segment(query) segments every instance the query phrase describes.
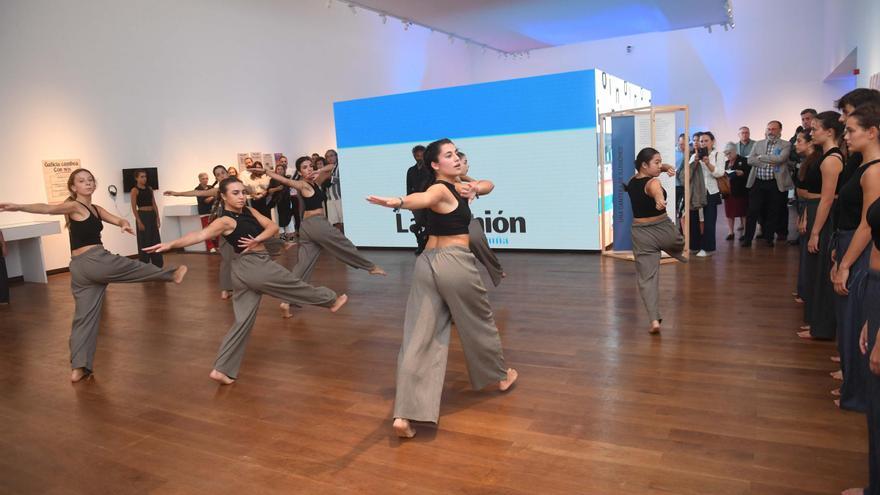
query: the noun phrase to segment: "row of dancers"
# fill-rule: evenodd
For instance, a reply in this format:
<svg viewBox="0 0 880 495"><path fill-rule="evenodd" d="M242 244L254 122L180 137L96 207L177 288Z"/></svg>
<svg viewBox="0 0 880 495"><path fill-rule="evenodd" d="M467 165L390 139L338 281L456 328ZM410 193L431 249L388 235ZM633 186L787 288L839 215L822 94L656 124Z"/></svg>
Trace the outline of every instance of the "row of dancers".
<svg viewBox="0 0 880 495"><path fill-rule="evenodd" d="M425 160L435 174L435 182L424 191L396 198L369 196L368 202L389 208L427 211L428 245L416 261L405 317L403 340L398 358L393 430L400 438L412 438L416 432L413 422L438 422L451 325L455 322L465 354L471 385L478 390L491 387L507 392L519 375L505 366L500 337L471 246L470 226L474 220L468 203L478 195L488 195L495 187L490 181L472 179L465 174L466 170L453 142L445 138L427 145ZM347 264L376 275L386 275L383 269L360 254L348 238L328 223L322 212L321 172L313 169L308 158L296 161L303 180L293 180L271 172L273 178L300 191L305 204L297 265L290 271L271 259L270 246L280 243L277 224L247 204L247 187L218 165L213 171L220 184L218 190L197 190L171 194L192 196L211 195L216 198L216 217L203 229L143 249L147 253L158 254L220 237L232 293L235 321L222 341L209 377L226 386L237 381L249 335L255 322L262 295L266 294L282 300L282 307L311 305L324 307L335 313L347 303L348 295L308 283L320 252L325 250ZM108 252L100 242L104 222L117 226L125 233L135 234L129 222L91 202L97 183L90 170L76 169L67 181L70 198L58 205L0 203L0 210L65 216L71 244L70 268L75 309L70 339L71 382L78 382L92 376L102 304L108 284L156 281L182 283L188 267L160 267Z"/></svg>

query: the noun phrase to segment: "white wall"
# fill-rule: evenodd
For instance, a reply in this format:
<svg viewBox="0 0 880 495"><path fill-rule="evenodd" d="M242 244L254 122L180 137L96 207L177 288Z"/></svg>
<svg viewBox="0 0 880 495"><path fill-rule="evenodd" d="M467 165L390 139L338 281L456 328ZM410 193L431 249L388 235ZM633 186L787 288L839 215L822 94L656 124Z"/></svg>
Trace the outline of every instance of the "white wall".
<svg viewBox="0 0 880 495"><path fill-rule="evenodd" d="M77 158L96 175L100 186L94 202L115 211L105 186L112 183L121 188L121 169L158 164L162 189L190 189L197 184L196 174L218 164L232 164L241 151L283 151L292 157L335 146L332 101L469 83L468 50L461 44L450 45L444 37L415 27L405 33L399 23L382 24L379 17L362 12L355 16L338 2L328 9L326 0L159 0L141 1L93 0L73 2L42 0L4 0L0 5L0 147L5 157L1 164L0 200L22 203L46 201L40 165L42 159ZM47 268L67 267L69 256L67 232L46 238ZM112 228L104 228L104 242L112 251L127 255L136 253L136 241ZM0 214L0 225L37 218L26 214ZM127 199L119 198L117 208L131 215Z"/></svg>
<svg viewBox="0 0 880 495"><path fill-rule="evenodd" d="M789 137L799 123L799 113L804 108L831 109L833 100L852 87L845 82L829 84L821 82L830 71L823 59L822 29L826 3L833 0L789 0L779 1L739 0L734 2L736 28L728 32L715 25L712 35L703 28L639 35L532 51L530 58L518 60L493 59L472 65L475 80L484 81L596 67L652 90L654 104L689 104L691 115L691 130L712 130L719 141L735 140L738 126L748 125L759 139L768 120L777 119L783 121L785 138ZM634 47L632 53L626 54L626 45Z"/></svg>

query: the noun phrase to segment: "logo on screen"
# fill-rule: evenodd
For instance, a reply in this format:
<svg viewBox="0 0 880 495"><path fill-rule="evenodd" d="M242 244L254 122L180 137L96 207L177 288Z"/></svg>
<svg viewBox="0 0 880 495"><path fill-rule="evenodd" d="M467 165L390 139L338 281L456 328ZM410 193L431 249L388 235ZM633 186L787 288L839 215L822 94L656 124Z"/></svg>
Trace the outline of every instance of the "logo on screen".
<svg viewBox="0 0 880 495"><path fill-rule="evenodd" d="M485 234L490 245L501 246L510 244L510 239L509 234L523 234L527 233L527 223L525 218L521 216L504 216L503 209L494 214L491 210L484 210L483 216L474 215L474 217L480 225L482 230ZM404 228L404 221L401 213L395 214L396 230L397 233L411 233L416 219L411 219L409 228Z"/></svg>

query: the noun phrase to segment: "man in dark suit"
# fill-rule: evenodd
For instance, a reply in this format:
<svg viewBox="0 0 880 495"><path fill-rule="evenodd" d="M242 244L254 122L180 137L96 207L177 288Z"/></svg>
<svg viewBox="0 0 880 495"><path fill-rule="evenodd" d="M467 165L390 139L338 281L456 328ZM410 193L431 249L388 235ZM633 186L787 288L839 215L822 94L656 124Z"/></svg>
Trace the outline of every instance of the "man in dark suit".
<svg viewBox="0 0 880 495"><path fill-rule="evenodd" d="M423 158L425 147L420 144L412 148L412 154L416 163L407 170L406 183L406 187L407 195L418 192L424 192L434 179L433 172L424 165ZM426 228L427 212L424 210L412 210L414 224L410 227L410 231L415 235L417 242L417 249L415 253L417 256L423 251L428 239Z"/></svg>

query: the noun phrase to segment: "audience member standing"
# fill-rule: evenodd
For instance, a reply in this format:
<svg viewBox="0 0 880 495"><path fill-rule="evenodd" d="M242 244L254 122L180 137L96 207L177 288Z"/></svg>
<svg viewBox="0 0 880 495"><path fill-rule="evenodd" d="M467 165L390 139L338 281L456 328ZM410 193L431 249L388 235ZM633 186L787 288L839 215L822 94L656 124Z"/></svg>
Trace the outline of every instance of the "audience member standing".
<svg viewBox="0 0 880 495"><path fill-rule="evenodd" d="M201 222L202 228L206 227L210 222L210 215L216 199L214 196L209 197L197 196L197 209ZM198 175L199 183L194 189L197 190L209 190L215 186L208 184L209 178L208 173L201 173ZM205 239L206 250L211 253L216 252L217 246L217 238Z"/></svg>
<svg viewBox="0 0 880 495"><path fill-rule="evenodd" d="M750 155L753 148L756 142L750 138L750 130L748 126L744 126L739 128L738 134L739 140L736 144L737 150L737 154L743 157L747 157Z"/></svg>
<svg viewBox="0 0 880 495"><path fill-rule="evenodd" d="M326 207L328 222L342 232L344 232L344 226L341 193L340 172L337 153L334 149L330 149L325 152L325 166L333 166L329 181L330 183L327 189L327 198Z"/></svg>
<svg viewBox="0 0 880 495"><path fill-rule="evenodd" d="M691 188L690 248L692 252L696 252L696 257L707 257L712 255L716 249L715 229L717 218L717 206L721 204L721 196L716 178L724 176L724 160L720 152L715 149L715 142L714 135L709 131L700 133L699 142L699 147L691 160Z"/></svg>
<svg viewBox="0 0 880 495"><path fill-rule="evenodd" d="M780 215L778 210L785 207L783 198L787 196L787 191L793 188L792 179L787 167L791 146L788 141L780 140L782 124L775 120L768 123L766 130L766 138L756 143L748 157L748 164L752 166L747 183L749 190L749 211L745 238L741 244L746 247L750 246L754 237L757 222L761 217L766 221L761 230L767 235L767 245L774 246L773 233L778 231L776 224Z"/></svg>
<svg viewBox="0 0 880 495"><path fill-rule="evenodd" d="M406 183L406 187L407 195L419 192L424 192L434 179L433 171L424 165L423 158L425 147L421 145L417 145L412 148L412 156L416 163L407 170ZM416 255L419 255L423 251L428 239L428 235L426 231L427 221L427 210L419 209L411 211L414 222L410 229L416 237L417 245Z"/></svg>
<svg viewBox="0 0 880 495"><path fill-rule="evenodd" d="M746 157L737 154L737 147L734 143L730 142L725 145L724 154L726 159L724 168L729 177L731 194L724 200L725 212L728 224L728 232L727 240L734 240L736 231L735 224L736 219L740 218L740 231L744 231L748 209L748 191L746 184L750 169Z"/></svg>

